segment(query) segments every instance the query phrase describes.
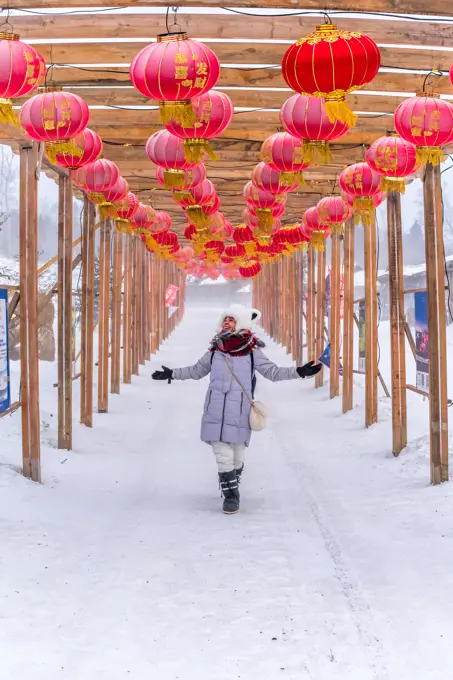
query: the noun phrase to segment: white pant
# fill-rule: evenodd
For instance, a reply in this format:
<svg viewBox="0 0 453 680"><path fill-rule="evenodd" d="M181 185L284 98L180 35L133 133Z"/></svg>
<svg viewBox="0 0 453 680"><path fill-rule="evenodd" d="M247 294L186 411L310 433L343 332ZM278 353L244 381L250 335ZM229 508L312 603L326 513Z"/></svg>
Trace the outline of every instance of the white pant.
<svg viewBox="0 0 453 680"><path fill-rule="evenodd" d="M234 445L222 442L213 442L212 445L213 452L216 458L219 473L228 472L235 469L239 470L242 466L244 462L246 446L244 445Z"/></svg>

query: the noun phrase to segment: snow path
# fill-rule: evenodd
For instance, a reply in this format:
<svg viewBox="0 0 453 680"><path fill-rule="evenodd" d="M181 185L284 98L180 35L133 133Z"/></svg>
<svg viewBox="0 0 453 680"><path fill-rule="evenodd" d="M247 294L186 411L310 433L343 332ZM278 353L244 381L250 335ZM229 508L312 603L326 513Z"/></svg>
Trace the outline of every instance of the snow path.
<svg viewBox="0 0 453 680"><path fill-rule="evenodd" d="M242 486L242 510L236 517L221 514L213 454L198 438L200 414L207 382L153 383L148 376L161 363L171 366L193 363L205 349L217 314L193 311L132 386L123 386L121 398L111 397L109 416L96 416L93 432L76 426L74 453L55 451L55 425L48 408L40 415L49 424L43 454L44 486L32 485L6 466L0 467L0 651L2 676L11 680L146 680L155 677L161 680L273 680L277 678L321 680L444 680L453 670L452 486L430 489L426 461L416 446L396 461L388 451L388 421L365 432L361 408L341 417L339 400L329 402L326 389L315 391L311 381L271 384L258 377L259 396L271 409L270 429L254 435ZM266 351L279 364L291 364L283 351L271 345ZM10 433L11 450L16 446L17 432ZM382 403L384 421L390 405Z"/></svg>

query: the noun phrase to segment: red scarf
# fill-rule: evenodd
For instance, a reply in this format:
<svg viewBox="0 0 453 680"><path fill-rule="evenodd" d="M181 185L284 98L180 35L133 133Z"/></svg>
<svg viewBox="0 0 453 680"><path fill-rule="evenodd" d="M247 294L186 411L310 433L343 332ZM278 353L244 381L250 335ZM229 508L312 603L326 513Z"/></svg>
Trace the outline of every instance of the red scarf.
<svg viewBox="0 0 453 680"><path fill-rule="evenodd" d="M245 330L238 333L221 332L212 340L210 351L212 352L219 351L226 354L230 354L236 356L245 356L249 354L259 342L258 338L248 330Z"/></svg>

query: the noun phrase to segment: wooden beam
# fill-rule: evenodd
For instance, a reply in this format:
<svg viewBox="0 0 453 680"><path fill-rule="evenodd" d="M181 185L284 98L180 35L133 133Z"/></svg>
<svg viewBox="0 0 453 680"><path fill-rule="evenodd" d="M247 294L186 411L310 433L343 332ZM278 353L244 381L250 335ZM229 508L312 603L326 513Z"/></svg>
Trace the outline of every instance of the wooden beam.
<svg viewBox="0 0 453 680"><path fill-rule="evenodd" d="M98 360L98 413L108 413L108 393L109 371L109 318L110 296L110 241L111 225L110 218L102 220L101 227L100 254L99 263L100 280L99 285L99 303L98 307L99 313Z"/></svg>
<svg viewBox="0 0 453 680"><path fill-rule="evenodd" d="M375 216L374 211L371 217L363 223L364 235L365 294L365 362L366 384L365 389L366 393L365 406L365 424L367 428L377 422L377 374L378 370L377 363L377 300L376 277L376 255Z"/></svg>
<svg viewBox="0 0 453 680"><path fill-rule="evenodd" d="M82 289L81 344L81 411L80 422L88 427L92 427L93 401L93 377L94 353L93 342L94 320L94 272L95 250L95 205L84 197L84 210L82 240Z"/></svg>
<svg viewBox="0 0 453 680"><path fill-rule="evenodd" d="M153 37L164 30L165 19L163 14L118 14L105 12L97 15L94 22L92 14L51 14L28 16L14 16L14 29L24 40L43 39L85 39ZM295 41L304 35L314 30L320 22L321 13L316 16L303 15L299 16L253 16L253 21L246 21L243 17L232 14L219 15L209 13L209 7L204 15L194 14L185 7L179 7L178 20L183 28L193 37L200 40L208 38L234 39L241 37L250 39ZM423 21L400 20L396 21L382 21L379 16L365 16L354 16L354 29L373 38L378 43L406 45L426 45L453 46L453 37L450 24L430 22L427 18ZM335 16L333 20L339 29L350 30L352 18Z"/></svg>
<svg viewBox="0 0 453 680"><path fill-rule="evenodd" d="M39 371L38 346L38 310L37 299L38 295L37 276L38 227L37 190L38 144L35 144L20 148L20 279L21 321L20 326L21 400L23 475L37 482L41 482L40 449Z"/></svg>
<svg viewBox="0 0 453 680"><path fill-rule="evenodd" d="M120 394L121 349L121 305L122 297L121 293L122 275L122 244L123 236L116 229L113 236L113 271L112 294L112 310L111 333L111 385L110 390L112 394Z"/></svg>
<svg viewBox="0 0 453 680"><path fill-rule="evenodd" d="M70 178L61 176L59 181L58 230L58 449L72 450L72 362L73 346L72 326L73 322L72 307L72 217L72 184Z"/></svg>
<svg viewBox="0 0 453 680"><path fill-rule="evenodd" d="M353 308L354 290L354 248L355 228L353 219L352 218L345 223L344 250L344 308L343 331L343 381L342 410L344 414L353 409L353 382L354 354L353 350L354 344Z"/></svg>
<svg viewBox="0 0 453 680"><path fill-rule="evenodd" d="M401 197L397 192L389 192L387 196L388 259L389 265L390 330L391 334L392 408L392 429L393 453L396 457L407 444L407 422L406 377L404 313L404 282L402 244Z"/></svg>
<svg viewBox="0 0 453 680"><path fill-rule="evenodd" d="M131 383L132 365L132 237L128 232L124 236L124 285L123 316L123 381L126 385Z"/></svg>
<svg viewBox="0 0 453 680"><path fill-rule="evenodd" d="M340 359L340 286L341 266L340 261L341 235L336 229L331 237L331 274L330 297L330 354L331 358L330 369L330 398L332 399L339 395Z"/></svg>
<svg viewBox="0 0 453 680"><path fill-rule="evenodd" d="M323 4L323 9L332 11L337 10L355 12L364 12L368 11L377 12L409 14L427 14L434 15L449 16L449 9L442 0L432 0L428 8L423 0L399 0L396 6L393 0L333 0L329 0ZM232 8L262 8L280 8L294 10L293 0L244 0L233 0L228 4ZM60 0L11 0L7 6L11 9L39 9L60 8ZM66 8L85 8L89 10L92 6L92 0L67 0L65 4ZM167 7L166 0L135 0L134 7L147 7L152 6ZM124 7L124 0L97 0L96 5L100 7ZM304 10L319 10L319 4L317 0L304 0ZM200 0L185 0L184 7L200 7ZM214 0L203 0L202 5L207 8L219 6Z"/></svg>
<svg viewBox="0 0 453 680"><path fill-rule="evenodd" d="M67 67L54 68L53 77L58 84L64 87L75 85L86 87L99 85L116 87L120 84L130 86L130 74L128 68L116 67L81 67L71 66ZM280 88L289 89L282 75L280 67L272 68L240 68L224 65L217 85L219 89L231 87ZM417 73L412 73L409 66L407 71L386 72L381 70L366 89L371 91L415 93L422 85L424 76ZM435 78L435 90L441 94L452 94L453 89L448 74L443 76ZM430 66L428 62L421 70L429 72ZM399 59L404 59L404 53ZM432 63L433 59L428 60Z"/></svg>
<svg viewBox="0 0 453 680"><path fill-rule="evenodd" d="M325 339L324 332L325 310L325 289L326 267L326 260L325 249L317 251L317 276L316 299L316 350L315 359L319 358L324 351ZM324 385L324 368L315 376L315 385L317 389Z"/></svg>
<svg viewBox="0 0 453 680"><path fill-rule="evenodd" d="M431 483L438 484L448 480L448 412L446 361L447 348L446 341L445 285L441 180L439 168L427 162L424 180L424 202L426 269L428 312L429 391Z"/></svg>

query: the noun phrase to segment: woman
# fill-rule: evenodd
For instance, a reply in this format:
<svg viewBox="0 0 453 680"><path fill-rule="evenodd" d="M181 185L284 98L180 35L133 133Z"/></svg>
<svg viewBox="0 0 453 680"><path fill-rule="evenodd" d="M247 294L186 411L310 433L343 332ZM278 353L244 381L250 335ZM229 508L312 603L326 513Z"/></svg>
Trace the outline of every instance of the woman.
<svg viewBox="0 0 453 680"><path fill-rule="evenodd" d="M311 362L301 367L278 367L261 352L265 344L252 333L255 322L262 318L259 311L234 304L221 315L217 334L211 342L211 347L195 365L185 368L173 369L163 366L161 371L153 372L152 379L157 380L198 380L210 374L210 383L205 402L201 430L201 440L211 445L217 461L221 489L224 500L223 513L234 514L239 510L239 482L243 471L245 452L252 436L249 420L255 384L255 371L273 382L311 377L317 374L322 367Z"/></svg>

